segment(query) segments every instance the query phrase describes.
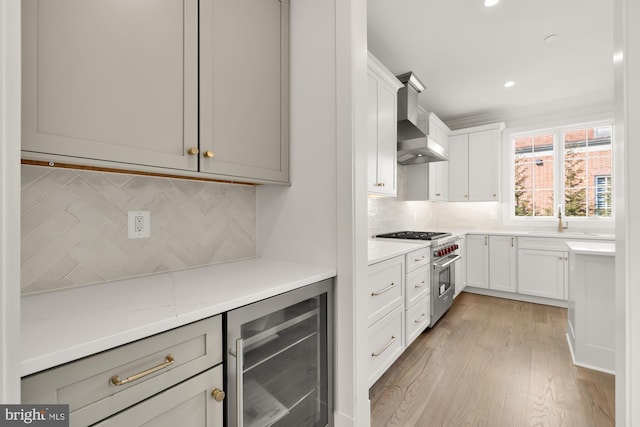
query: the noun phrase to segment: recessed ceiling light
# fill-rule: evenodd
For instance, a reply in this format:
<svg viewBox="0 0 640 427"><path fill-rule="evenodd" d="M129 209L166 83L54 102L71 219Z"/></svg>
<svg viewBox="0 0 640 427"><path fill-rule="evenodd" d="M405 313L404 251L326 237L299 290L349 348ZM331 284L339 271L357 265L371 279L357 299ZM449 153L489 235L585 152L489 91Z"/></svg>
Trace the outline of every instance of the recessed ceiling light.
<svg viewBox="0 0 640 427"><path fill-rule="evenodd" d="M489 7L496 5L500 0L484 0L484 6Z"/></svg>
<svg viewBox="0 0 640 427"><path fill-rule="evenodd" d="M557 39L558 37L558 35L556 34L549 34L551 35L547 35L544 39L545 42L551 42Z"/></svg>
<svg viewBox="0 0 640 427"><path fill-rule="evenodd" d="M504 83L504 87L507 88L513 87L515 84L515 82L513 81L508 81Z"/></svg>

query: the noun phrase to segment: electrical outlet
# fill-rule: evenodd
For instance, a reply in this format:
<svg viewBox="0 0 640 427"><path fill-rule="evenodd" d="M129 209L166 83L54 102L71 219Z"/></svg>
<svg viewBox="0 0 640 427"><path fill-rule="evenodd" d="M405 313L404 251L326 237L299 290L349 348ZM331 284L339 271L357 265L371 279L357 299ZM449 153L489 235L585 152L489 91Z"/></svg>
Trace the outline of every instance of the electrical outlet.
<svg viewBox="0 0 640 427"><path fill-rule="evenodd" d="M150 211L128 211L128 238L132 239L135 238L150 238Z"/></svg>

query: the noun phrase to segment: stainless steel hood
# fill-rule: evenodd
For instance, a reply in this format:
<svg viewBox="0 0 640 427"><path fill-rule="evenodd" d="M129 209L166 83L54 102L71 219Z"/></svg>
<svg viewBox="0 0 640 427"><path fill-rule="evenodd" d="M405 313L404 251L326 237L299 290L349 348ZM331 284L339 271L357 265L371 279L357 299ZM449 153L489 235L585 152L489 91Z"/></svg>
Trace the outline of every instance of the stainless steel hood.
<svg viewBox="0 0 640 427"><path fill-rule="evenodd" d="M397 145L398 150L397 157L398 163L405 165L440 161L444 161L448 160L448 154L446 149L431 138L420 129L418 125L418 94L426 89L420 80L411 72L396 76L404 85L398 92L397 131L398 142Z"/></svg>

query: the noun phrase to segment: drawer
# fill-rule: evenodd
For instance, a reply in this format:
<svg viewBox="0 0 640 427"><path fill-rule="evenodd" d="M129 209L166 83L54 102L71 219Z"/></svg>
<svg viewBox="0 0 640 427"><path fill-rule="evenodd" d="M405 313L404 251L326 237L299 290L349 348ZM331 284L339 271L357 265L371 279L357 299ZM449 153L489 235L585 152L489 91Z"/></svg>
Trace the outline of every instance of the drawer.
<svg viewBox="0 0 640 427"><path fill-rule="evenodd" d="M431 246L414 251L410 252L406 254L406 271L409 272L422 266L429 264L431 260L430 256L431 252Z"/></svg>
<svg viewBox="0 0 640 427"><path fill-rule="evenodd" d="M430 264L427 264L420 267L408 273L407 273L405 281L406 293L405 291L406 299L406 307L407 309L413 306L416 302L430 293L430 272L431 274Z"/></svg>
<svg viewBox="0 0 640 427"><path fill-rule="evenodd" d="M85 426L96 422L174 385L222 362L222 339L221 316L216 316L162 333L26 377L22 379L22 403L50 403L69 404L70 426ZM159 368L137 379L125 380L152 368ZM120 385L114 384L118 379L125 382Z"/></svg>
<svg viewBox="0 0 640 427"><path fill-rule="evenodd" d="M400 306L374 324L369 327L368 351L369 357L369 387L385 372L404 350L403 340L404 320L404 307Z"/></svg>
<svg viewBox="0 0 640 427"><path fill-rule="evenodd" d="M404 255L368 266L369 309L368 324L370 325L377 321L396 307L404 304Z"/></svg>
<svg viewBox="0 0 640 427"><path fill-rule="evenodd" d="M565 252L568 251L568 247L566 246L565 239L561 238L528 237L517 237L518 245L518 249L552 250Z"/></svg>
<svg viewBox="0 0 640 427"><path fill-rule="evenodd" d="M426 297L418 301L415 306L406 311L406 332L407 340L406 344L407 348L430 324L430 295L427 295Z"/></svg>

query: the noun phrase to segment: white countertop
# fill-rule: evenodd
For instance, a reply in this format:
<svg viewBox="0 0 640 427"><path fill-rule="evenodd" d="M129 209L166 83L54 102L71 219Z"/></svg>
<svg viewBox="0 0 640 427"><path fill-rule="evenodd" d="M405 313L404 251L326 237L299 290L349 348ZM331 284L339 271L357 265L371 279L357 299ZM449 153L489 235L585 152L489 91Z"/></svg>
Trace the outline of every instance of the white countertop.
<svg viewBox="0 0 640 427"><path fill-rule="evenodd" d="M615 243L603 242L574 241L573 241L567 241L566 243L570 251L576 254L585 255L615 256Z"/></svg>
<svg viewBox="0 0 640 427"><path fill-rule="evenodd" d="M24 376L202 319L285 292L335 276L336 269L257 258L106 283L25 296L21 300L22 332L21 375Z"/></svg>
<svg viewBox="0 0 640 427"><path fill-rule="evenodd" d="M432 242L428 241L402 240L398 239L394 240L376 239L370 239L368 242L368 265L383 261L394 257L402 255L415 250L430 246Z"/></svg>
<svg viewBox="0 0 640 427"><path fill-rule="evenodd" d="M564 230L563 232L559 232L556 230L520 230L514 229L510 230L500 229L498 230L472 230L466 231L466 234L478 234L501 235L505 235L521 237L533 237L556 238L582 240L615 240L615 234L611 233L592 232L584 231Z"/></svg>

